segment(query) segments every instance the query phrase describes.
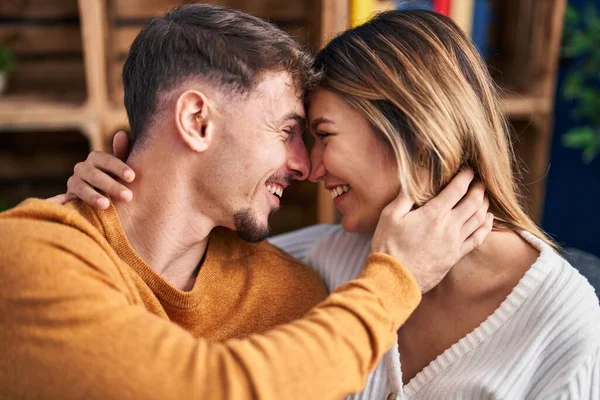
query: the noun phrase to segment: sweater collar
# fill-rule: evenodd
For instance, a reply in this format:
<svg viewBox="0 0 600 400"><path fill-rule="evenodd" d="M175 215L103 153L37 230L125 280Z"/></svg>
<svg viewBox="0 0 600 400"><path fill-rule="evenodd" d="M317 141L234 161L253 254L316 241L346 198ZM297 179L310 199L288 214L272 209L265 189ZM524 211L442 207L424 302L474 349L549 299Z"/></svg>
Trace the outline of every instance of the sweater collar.
<svg viewBox="0 0 600 400"><path fill-rule="evenodd" d="M201 302L205 288L212 286L217 278L218 266L220 264L224 247L222 243L223 236L218 229L211 232L204 256L204 261L198 260L201 265L192 289L186 292L178 289L173 286L161 276L139 256L132 246L127 237L116 209L112 203L107 210L94 210L106 238L110 245L121 259L133 269L159 299L162 303L166 303L173 307L182 309L193 308Z"/></svg>

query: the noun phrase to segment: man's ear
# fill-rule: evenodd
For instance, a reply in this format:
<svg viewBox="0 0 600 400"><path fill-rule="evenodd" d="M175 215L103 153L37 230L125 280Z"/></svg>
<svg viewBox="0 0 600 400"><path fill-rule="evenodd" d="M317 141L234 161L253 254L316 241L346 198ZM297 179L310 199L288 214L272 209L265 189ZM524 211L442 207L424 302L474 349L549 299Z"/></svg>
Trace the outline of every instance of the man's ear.
<svg viewBox="0 0 600 400"><path fill-rule="evenodd" d="M212 129L208 129L210 114L210 108L206 96L201 92L193 90L189 90L182 93L177 100L175 107L175 114L177 130L184 143L192 150L198 152L202 152L206 150L213 140Z"/></svg>

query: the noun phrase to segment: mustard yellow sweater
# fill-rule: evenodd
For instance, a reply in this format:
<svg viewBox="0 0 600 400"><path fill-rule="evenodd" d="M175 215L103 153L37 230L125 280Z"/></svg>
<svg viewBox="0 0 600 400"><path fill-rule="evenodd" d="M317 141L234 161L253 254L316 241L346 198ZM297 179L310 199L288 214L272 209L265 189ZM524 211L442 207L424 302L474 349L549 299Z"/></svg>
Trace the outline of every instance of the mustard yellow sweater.
<svg viewBox="0 0 600 400"><path fill-rule="evenodd" d="M129 398L152 399L338 398L360 389L368 374L382 354L395 342L395 331L420 302L420 292L413 277L389 256L371 255L360 280L349 282L299 321L266 330L302 316L326 296L324 286L312 271L267 243L251 244L240 241L232 232L217 229L210 237L205 259L192 290L184 293L172 287L142 261L128 243L114 208L99 213L77 201L60 207L41 200L31 200L0 215L0 398L25 398L64 399L89 398L108 399Z"/></svg>

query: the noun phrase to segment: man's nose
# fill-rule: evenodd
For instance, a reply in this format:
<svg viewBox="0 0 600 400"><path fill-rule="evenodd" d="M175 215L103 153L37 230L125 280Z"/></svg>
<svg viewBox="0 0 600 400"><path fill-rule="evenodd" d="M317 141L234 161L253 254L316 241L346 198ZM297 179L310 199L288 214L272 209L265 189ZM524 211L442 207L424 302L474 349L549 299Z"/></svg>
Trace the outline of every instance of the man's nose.
<svg viewBox="0 0 600 400"><path fill-rule="evenodd" d="M310 181L315 183L322 179L326 175L326 170L323 164L322 149L316 143L311 150L311 169L310 174L308 178Z"/></svg>
<svg viewBox="0 0 600 400"><path fill-rule="evenodd" d="M302 181L307 179L309 173L311 168L309 155L306 146L301 140L300 143L298 143L291 149L288 163L288 167L292 172L294 179Z"/></svg>

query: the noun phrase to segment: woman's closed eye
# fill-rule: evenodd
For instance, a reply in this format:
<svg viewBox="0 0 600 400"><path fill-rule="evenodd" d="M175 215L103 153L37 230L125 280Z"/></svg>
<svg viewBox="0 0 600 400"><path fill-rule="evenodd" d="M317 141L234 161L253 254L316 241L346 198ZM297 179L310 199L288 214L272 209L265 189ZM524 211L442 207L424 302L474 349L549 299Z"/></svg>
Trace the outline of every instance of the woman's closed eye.
<svg viewBox="0 0 600 400"><path fill-rule="evenodd" d="M321 140L323 140L332 135L329 133L324 132L320 131L316 131L318 132L315 132L315 136Z"/></svg>

